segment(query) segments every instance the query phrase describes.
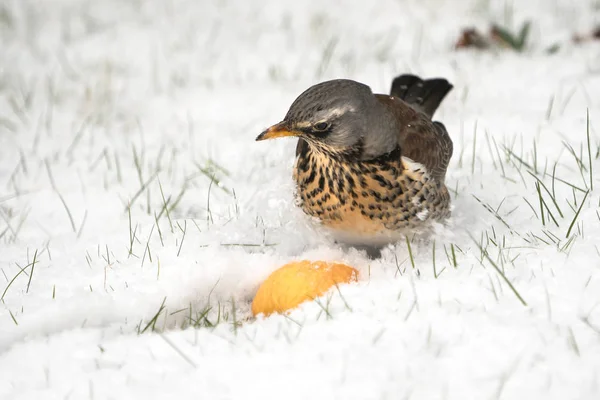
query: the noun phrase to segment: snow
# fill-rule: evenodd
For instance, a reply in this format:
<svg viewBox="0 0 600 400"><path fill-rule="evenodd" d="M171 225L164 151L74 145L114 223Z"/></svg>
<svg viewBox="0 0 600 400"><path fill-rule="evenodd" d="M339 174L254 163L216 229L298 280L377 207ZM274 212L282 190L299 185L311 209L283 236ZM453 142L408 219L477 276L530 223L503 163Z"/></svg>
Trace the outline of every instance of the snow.
<svg viewBox="0 0 600 400"><path fill-rule="evenodd" d="M600 44L572 44L571 35L591 30L600 16L597 1L487 1L419 0L370 2L277 1L3 0L0 4L0 283L0 399L72 398L315 399L600 399L600 178L599 141ZM394 76L404 72L447 77L455 87L436 115L452 135L456 149L446 178L453 197L453 218L432 236L412 241L412 261L404 241L385 249L380 259L369 260L364 252L335 245L294 206L291 172L295 143L291 140L253 142L262 129L281 120L294 98L313 83L332 78L350 78L369 84L375 92L386 93ZM251 318L250 302L262 279L285 262L303 259L342 261L360 271L359 283L347 285L286 315ZM530 44L523 54L501 49L484 52L452 49L463 27L476 26L485 32L492 21L518 28L527 19L533 21ZM538 188L548 209L542 222L536 178L545 183ZM562 47L553 55L544 51L556 42Z"/></svg>

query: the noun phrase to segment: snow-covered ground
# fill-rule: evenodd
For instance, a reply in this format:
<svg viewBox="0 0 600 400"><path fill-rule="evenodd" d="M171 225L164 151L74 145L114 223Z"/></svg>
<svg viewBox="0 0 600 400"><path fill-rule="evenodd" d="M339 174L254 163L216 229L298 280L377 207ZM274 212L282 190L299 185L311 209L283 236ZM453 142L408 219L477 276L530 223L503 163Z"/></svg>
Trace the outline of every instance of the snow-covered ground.
<svg viewBox="0 0 600 400"><path fill-rule="evenodd" d="M337 1L47 0L0 0L0 399L497 399L600 399L600 42L573 45L571 35L588 31L600 20L598 0L473 0ZM291 140L254 143L259 131L283 118L292 100L312 83L336 77L353 78L385 93L395 75L405 72L446 77L456 86L435 117L445 123L456 145L446 182L453 193L454 217L432 237L412 242L414 267L405 242L384 250L382 259L370 260L362 252L340 248L314 230L293 203L291 173L295 143ZM252 319L248 307L260 281L283 263L300 259L340 260L360 269L360 281L285 315ZM493 21L516 29L526 20L532 20L531 36L525 52L453 50L461 29L473 25L485 32ZM555 54L545 52L553 43L561 46Z"/></svg>

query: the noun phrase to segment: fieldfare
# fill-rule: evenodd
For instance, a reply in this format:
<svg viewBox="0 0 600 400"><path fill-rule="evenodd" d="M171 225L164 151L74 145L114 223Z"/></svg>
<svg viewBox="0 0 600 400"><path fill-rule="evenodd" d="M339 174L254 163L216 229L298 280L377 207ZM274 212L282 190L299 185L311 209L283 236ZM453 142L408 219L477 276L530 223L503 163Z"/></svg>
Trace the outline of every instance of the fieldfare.
<svg viewBox="0 0 600 400"><path fill-rule="evenodd" d="M283 121L270 127L257 137L257 141L288 136L299 137L293 176L296 183L299 205L305 213L319 220L322 226L327 227L338 241L351 245L377 248L399 240L408 233L427 227L431 221L441 221L450 215L450 197L444 181L447 167L453 151L452 141L443 124L432 120L433 114L453 86L445 79L422 79L413 75L401 75L393 80L390 95L374 94L368 86L352 80L338 79L317 84L304 91L293 103Z"/></svg>

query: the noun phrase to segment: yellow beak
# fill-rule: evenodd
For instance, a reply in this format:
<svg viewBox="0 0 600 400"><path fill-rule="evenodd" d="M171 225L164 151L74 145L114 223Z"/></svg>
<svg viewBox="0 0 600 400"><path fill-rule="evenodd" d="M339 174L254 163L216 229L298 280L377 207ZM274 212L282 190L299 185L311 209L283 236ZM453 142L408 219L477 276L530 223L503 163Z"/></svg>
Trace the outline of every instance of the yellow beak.
<svg viewBox="0 0 600 400"><path fill-rule="evenodd" d="M282 122L272 126L266 130L261 133L256 139L256 141L260 141L264 140L277 138L281 137L300 136L301 132L296 130L290 129L286 122L282 120Z"/></svg>

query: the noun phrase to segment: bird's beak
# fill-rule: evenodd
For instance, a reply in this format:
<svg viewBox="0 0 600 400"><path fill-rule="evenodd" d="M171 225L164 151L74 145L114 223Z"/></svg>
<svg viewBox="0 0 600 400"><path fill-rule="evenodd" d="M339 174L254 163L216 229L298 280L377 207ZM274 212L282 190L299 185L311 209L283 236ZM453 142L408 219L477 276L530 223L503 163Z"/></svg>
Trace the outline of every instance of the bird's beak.
<svg viewBox="0 0 600 400"><path fill-rule="evenodd" d="M301 132L297 130L291 129L286 121L283 121L279 123L272 126L266 130L261 133L256 139L256 141L260 141L264 140L277 138L282 137L296 136L300 136Z"/></svg>

